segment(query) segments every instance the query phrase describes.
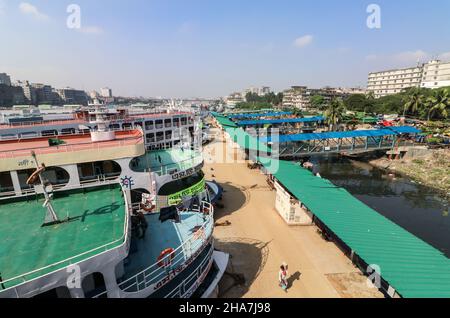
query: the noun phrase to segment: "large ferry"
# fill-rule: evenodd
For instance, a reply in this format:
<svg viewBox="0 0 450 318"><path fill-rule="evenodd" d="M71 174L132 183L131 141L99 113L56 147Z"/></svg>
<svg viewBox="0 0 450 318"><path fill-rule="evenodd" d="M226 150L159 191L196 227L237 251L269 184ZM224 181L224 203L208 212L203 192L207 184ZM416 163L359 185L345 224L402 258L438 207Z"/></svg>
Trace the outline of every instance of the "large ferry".
<svg viewBox="0 0 450 318"><path fill-rule="evenodd" d="M210 201L216 187L207 185L202 171L203 159L198 146L201 142L201 130L195 114L189 111L177 112L172 111L132 114L126 111L97 106L90 109L82 109L72 113L73 119L45 120L13 120L0 126L0 231L2 238L0 249L0 297L88 297L131 298L154 297L214 297L218 293L217 287L228 263L228 255L213 249L214 208Z"/></svg>

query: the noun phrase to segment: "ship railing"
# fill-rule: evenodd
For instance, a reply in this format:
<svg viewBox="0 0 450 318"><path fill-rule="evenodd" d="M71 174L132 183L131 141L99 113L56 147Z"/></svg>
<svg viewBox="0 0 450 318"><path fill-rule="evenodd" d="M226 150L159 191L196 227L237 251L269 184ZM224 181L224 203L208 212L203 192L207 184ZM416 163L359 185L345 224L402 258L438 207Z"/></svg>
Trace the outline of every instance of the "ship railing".
<svg viewBox="0 0 450 318"><path fill-rule="evenodd" d="M86 142L74 144L64 144L56 146L51 146L35 147L24 149L16 150L0 151L0 159L4 159L13 158L19 156L29 156L31 150L33 150L37 155L41 155L58 152L59 153L64 152L69 153L78 151L89 150L94 150L101 151L105 148L118 147L133 145L137 145L143 141L143 136L136 136L134 137L130 137L117 140L98 142L95 143L91 142Z"/></svg>
<svg viewBox="0 0 450 318"><path fill-rule="evenodd" d="M65 259L34 270L5 280L2 280L0 286L0 291L11 289L15 289L17 297L19 297L17 290L17 286L32 280L37 280L41 278L52 274L62 269L63 268L59 268L53 271L39 275L40 272L47 271L55 267L61 267L64 263L64 267L67 267L71 265L86 261L93 258L106 253L113 249L118 249L125 246L128 249L131 236L129 217L131 213L131 207L125 199L125 209L126 209L124 226L123 230L123 234L120 238L106 244ZM20 282L11 287L2 287L11 282L14 282L19 280ZM83 257L95 253L91 256L81 260L79 259ZM28 278L27 277L36 274L40 276ZM120 246L115 246L116 244L121 242ZM124 189L122 194L126 197Z"/></svg>
<svg viewBox="0 0 450 318"><path fill-rule="evenodd" d="M171 253L145 269L130 277L118 284L119 288L124 292L131 293L137 293L155 284L155 291L162 287L182 272L204 249L211 241L212 237L214 218L213 220L214 208L209 202L203 201L201 205L190 210L192 212L202 213L204 216L204 223L186 240ZM93 297L98 298L107 294L106 291ZM165 267L161 264L169 265Z"/></svg>
<svg viewBox="0 0 450 318"><path fill-rule="evenodd" d="M103 176L98 176L97 178L88 180L80 180L79 185L74 185L68 186L69 183L52 184L52 191L66 191L76 189L92 187L108 185L113 184L118 184L118 176L113 176L109 177ZM22 197L37 194L35 187L28 187L20 190L20 193L18 194L14 191L0 192L0 200L4 199L8 199L12 197Z"/></svg>
<svg viewBox="0 0 450 318"><path fill-rule="evenodd" d="M195 167L199 165L204 161L203 157L200 155L192 158L183 160L176 163L161 166L158 170L151 170L151 172L154 172L160 176L172 174L182 171L184 171Z"/></svg>
<svg viewBox="0 0 450 318"><path fill-rule="evenodd" d="M185 298L189 296L187 295L192 295L195 290L201 283L202 277L205 276L211 262L211 258L213 254L214 250L214 246L212 243L208 253L208 254L201 262L193 272L176 287L166 295L165 294L164 298Z"/></svg>

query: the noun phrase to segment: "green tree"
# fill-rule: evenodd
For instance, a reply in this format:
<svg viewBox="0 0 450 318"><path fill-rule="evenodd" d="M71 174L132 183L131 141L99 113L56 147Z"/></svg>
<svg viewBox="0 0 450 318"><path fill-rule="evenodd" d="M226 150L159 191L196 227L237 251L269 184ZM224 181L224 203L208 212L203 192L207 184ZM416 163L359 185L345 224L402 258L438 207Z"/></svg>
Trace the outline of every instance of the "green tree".
<svg viewBox="0 0 450 318"><path fill-rule="evenodd" d="M412 114L416 114L423 106L425 98L424 96L418 88L414 88L407 93L404 98L404 107L403 116L405 116L407 112L411 112Z"/></svg>
<svg viewBox="0 0 450 318"><path fill-rule="evenodd" d="M320 109L325 106L325 98L323 96L319 95L315 95L311 97L310 100L311 105L313 108Z"/></svg>
<svg viewBox="0 0 450 318"><path fill-rule="evenodd" d="M437 114L447 119L450 105L450 101L449 92L445 89L437 89L433 91L431 96L427 98L426 105L425 109L428 122Z"/></svg>
<svg viewBox="0 0 450 318"><path fill-rule="evenodd" d="M345 106L342 100L343 99L340 99L334 98L329 104L324 114L325 118L326 116L326 121L329 126L330 131L334 131L335 128L337 128L338 124L341 123L344 117L345 113Z"/></svg>

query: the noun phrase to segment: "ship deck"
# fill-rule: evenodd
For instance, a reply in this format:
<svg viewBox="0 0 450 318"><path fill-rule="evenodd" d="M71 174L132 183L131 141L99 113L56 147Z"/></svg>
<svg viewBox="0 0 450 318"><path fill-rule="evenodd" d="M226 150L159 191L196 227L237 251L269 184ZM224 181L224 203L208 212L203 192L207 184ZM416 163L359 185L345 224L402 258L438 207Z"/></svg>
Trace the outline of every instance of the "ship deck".
<svg viewBox="0 0 450 318"><path fill-rule="evenodd" d="M42 206L43 198L32 197L0 201L0 234L2 241L0 248L0 271L3 282L0 286L0 292L4 289L16 286L22 283L63 268L71 264L82 261L102 252L119 246L124 242L126 217L125 210L125 201L120 186L115 185L54 193L53 206L60 220L70 220L60 224L46 227L42 227L45 215L45 210Z"/></svg>
<svg viewBox="0 0 450 318"><path fill-rule="evenodd" d="M125 267L125 273L123 280L130 278L143 270L156 263L161 252L168 248L176 249L190 239L191 239L196 229L205 223L200 213L191 212L181 214L181 223L178 224L170 221L162 223L159 220L159 214L147 215L148 228L144 239L132 238L132 245L134 250L127 260ZM198 243L192 241L192 246L199 247L201 244L201 239L199 236ZM191 251L183 250L183 259L186 259ZM208 235L212 233L212 224L208 224L207 231ZM158 272L164 272L163 268L154 273L155 278L161 274Z"/></svg>
<svg viewBox="0 0 450 318"><path fill-rule="evenodd" d="M142 134L137 130L132 130L130 131L124 131L116 132L116 139L111 141L93 142L90 134L79 134L63 136L33 138L27 139L18 139L14 140L0 141L0 158L8 158L29 155L31 150L35 151L37 154L54 153L65 151L68 152L78 151L95 148L106 148L127 145L133 145L142 142ZM49 139L56 139L62 143L57 146L49 146Z"/></svg>

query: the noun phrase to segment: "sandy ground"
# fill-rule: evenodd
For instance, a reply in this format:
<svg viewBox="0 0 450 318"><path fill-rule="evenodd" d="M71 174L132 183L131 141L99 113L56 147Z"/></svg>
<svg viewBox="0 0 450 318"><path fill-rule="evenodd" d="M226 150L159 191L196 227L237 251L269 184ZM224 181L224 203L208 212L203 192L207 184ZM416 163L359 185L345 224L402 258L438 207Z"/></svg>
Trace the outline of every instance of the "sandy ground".
<svg viewBox="0 0 450 318"><path fill-rule="evenodd" d="M264 298L269 297L295 297L299 298L314 297L326 298L353 297L384 297L377 289L369 288L365 278L351 262L335 245L322 239L315 226L288 226L275 210L275 192L268 187L265 176L258 170L250 170L245 163L213 163L207 162L204 169L207 180L215 180L224 187L223 208L216 208L216 222L220 224L229 221L232 225L215 227L216 247L230 254L231 258L227 272L220 284L220 297ZM290 287L287 293L278 287L278 270L283 261L289 264ZM225 145L219 130L214 130L217 135L214 141L204 148L205 157L215 157L217 148Z"/></svg>

